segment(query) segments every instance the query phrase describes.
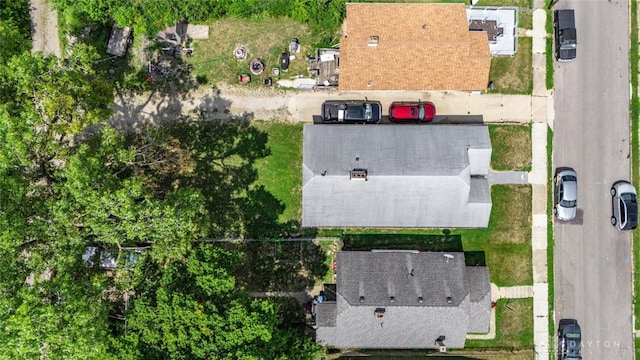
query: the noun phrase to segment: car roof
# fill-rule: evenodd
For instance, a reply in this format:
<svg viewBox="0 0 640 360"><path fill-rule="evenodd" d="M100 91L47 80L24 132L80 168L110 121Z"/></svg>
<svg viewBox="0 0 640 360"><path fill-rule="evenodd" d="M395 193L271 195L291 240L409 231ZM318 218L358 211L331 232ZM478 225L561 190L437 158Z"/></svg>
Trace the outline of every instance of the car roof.
<svg viewBox="0 0 640 360"><path fill-rule="evenodd" d="M564 181L563 179L563 185L564 189L563 198L565 200L577 200L577 182L573 180L568 180Z"/></svg>

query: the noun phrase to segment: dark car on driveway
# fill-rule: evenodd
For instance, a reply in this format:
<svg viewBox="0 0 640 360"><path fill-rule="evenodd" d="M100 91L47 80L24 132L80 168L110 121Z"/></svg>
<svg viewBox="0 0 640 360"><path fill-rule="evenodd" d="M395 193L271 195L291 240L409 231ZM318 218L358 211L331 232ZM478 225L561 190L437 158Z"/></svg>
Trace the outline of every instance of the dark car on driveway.
<svg viewBox="0 0 640 360"><path fill-rule="evenodd" d="M366 100L328 100L323 103L321 111L322 122L327 123L377 123L381 120L382 110L381 103L378 101Z"/></svg>
<svg viewBox="0 0 640 360"><path fill-rule="evenodd" d="M612 211L611 224L620 230L632 230L636 228L638 224L638 214L637 195L635 187L627 181L622 180L614 183L610 189L610 193L612 197Z"/></svg>
<svg viewBox="0 0 640 360"><path fill-rule="evenodd" d="M408 122L430 122L434 119L436 111L434 103L418 101L416 102L394 102L390 105L388 114L390 121L395 123Z"/></svg>
<svg viewBox="0 0 640 360"><path fill-rule="evenodd" d="M575 23L574 10L570 9L554 10L554 24L555 46L555 56L558 62L567 62L575 60L576 56L577 38Z"/></svg>
<svg viewBox="0 0 640 360"><path fill-rule="evenodd" d="M558 334L558 360L573 360L582 359L581 354L581 330L576 319L561 319L559 323Z"/></svg>

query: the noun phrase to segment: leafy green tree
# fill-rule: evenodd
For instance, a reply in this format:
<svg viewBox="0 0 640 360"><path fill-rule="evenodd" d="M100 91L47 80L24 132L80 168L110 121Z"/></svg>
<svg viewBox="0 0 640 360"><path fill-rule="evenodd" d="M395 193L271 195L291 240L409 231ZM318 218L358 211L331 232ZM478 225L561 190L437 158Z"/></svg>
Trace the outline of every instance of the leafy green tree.
<svg viewBox="0 0 640 360"><path fill-rule="evenodd" d="M101 300L101 288L92 284L90 279L74 277L72 272L66 271L58 271L51 277L34 277L31 284L25 283L9 297L3 295L0 301L0 318L4 328L0 335L3 349L0 357L6 359L32 359L36 358L59 359L105 359L114 358L110 355L112 342L108 331L107 308Z"/></svg>
<svg viewBox="0 0 640 360"><path fill-rule="evenodd" d="M92 70L92 62L98 57L93 49L80 44L74 50L66 64L53 56L44 56L39 53L24 52L11 58L2 72L1 88L3 95L12 95L3 98L0 103L0 166L19 167L25 176L34 181L43 180L50 188L53 170L68 157L74 139L88 126L105 120L110 113L110 105L113 99L113 92L110 84Z"/></svg>
<svg viewBox="0 0 640 360"><path fill-rule="evenodd" d="M11 22L6 20L0 20L0 45L2 49L0 52L0 61L4 64L8 62L11 57L26 51L29 51L31 44L30 39L25 37L20 31L18 27Z"/></svg>
<svg viewBox="0 0 640 360"><path fill-rule="evenodd" d="M11 0L13 1L3 0L0 4L0 18L2 22L9 23L16 28L22 39L30 43L31 35L30 0ZM7 47L11 48L11 44L4 43L0 40L3 50L3 52L7 50Z"/></svg>
<svg viewBox="0 0 640 360"><path fill-rule="evenodd" d="M107 289L104 274L91 273L81 260L85 245L74 235L61 233L47 221L43 202L29 192L29 184L19 177L8 173L0 177L0 256L0 322L3 326L0 332L1 359L30 359L37 358L60 359L109 359L112 341L107 324L107 314L110 307L104 300L103 291Z"/></svg>
<svg viewBox="0 0 640 360"><path fill-rule="evenodd" d="M162 268L155 262L147 261L140 267L131 308L127 313L127 333L122 336L122 358L214 359L314 359L319 349L309 338L286 326L282 321L281 310L272 299L250 299L247 293L236 289L233 273L241 255L210 245L201 245L193 249L185 261L170 262Z"/></svg>
<svg viewBox="0 0 640 360"><path fill-rule="evenodd" d="M65 167L55 174L60 183L54 186L55 198L49 199L48 205L53 219L69 233L77 232L85 242L105 244L120 248L144 244L152 245L154 255L158 258L179 258L187 252L193 240L205 236L205 224L207 216L202 195L196 190L188 187L173 189L164 188L160 190L154 187L138 168L153 165L162 160L145 158L148 162L141 161L140 149L134 144L129 144L123 135L106 125L101 131L87 142L78 146L76 153L70 156Z"/></svg>

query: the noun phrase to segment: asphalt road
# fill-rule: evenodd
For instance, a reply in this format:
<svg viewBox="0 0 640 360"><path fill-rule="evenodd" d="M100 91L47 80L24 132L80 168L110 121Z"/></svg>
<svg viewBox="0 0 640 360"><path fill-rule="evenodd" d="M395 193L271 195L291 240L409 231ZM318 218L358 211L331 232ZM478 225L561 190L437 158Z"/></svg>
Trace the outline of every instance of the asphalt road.
<svg viewBox="0 0 640 360"><path fill-rule="evenodd" d="M582 327L583 341L583 360L633 359L632 279L630 234L616 230L610 225L611 209L610 187L615 180L630 178L629 65L629 20L628 2L620 0L559 0L554 9L575 8L578 39L577 58L574 62L554 65L555 72L554 166L571 166L578 172L579 202L579 218L573 224L555 224L555 292L556 326L560 318L576 318Z"/></svg>

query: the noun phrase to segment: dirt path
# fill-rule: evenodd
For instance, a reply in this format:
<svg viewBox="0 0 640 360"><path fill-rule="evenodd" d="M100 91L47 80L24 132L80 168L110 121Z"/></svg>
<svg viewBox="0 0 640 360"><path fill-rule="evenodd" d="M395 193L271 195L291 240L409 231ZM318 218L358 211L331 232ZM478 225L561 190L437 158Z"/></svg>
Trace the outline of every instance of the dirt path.
<svg viewBox="0 0 640 360"><path fill-rule="evenodd" d="M157 124L177 119L181 115L185 115L199 113L206 119L226 120L231 119L296 121L297 113L292 114L291 111L296 109L296 92L274 91L263 89L253 90L225 87L202 89L185 95L173 94L146 93L139 95L131 95L123 93L117 93L112 108L113 114L109 122L115 127L122 130L134 130L148 124Z"/></svg>
<svg viewBox="0 0 640 360"><path fill-rule="evenodd" d="M58 36L58 31L57 12L44 0L31 0L30 5L32 25L32 39L33 43L32 52L42 51L46 54L53 54L59 57L61 56L60 44Z"/></svg>

